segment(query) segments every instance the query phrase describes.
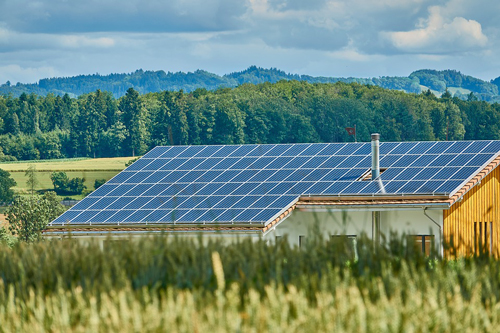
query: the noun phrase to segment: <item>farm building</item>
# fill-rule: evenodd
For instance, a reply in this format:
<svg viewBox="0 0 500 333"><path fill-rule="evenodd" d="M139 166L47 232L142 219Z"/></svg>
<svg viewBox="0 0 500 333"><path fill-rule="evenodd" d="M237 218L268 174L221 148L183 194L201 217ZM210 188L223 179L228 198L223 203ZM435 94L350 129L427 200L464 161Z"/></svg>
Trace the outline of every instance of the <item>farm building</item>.
<svg viewBox="0 0 500 333"><path fill-rule="evenodd" d="M499 183L500 141L414 142L379 142L379 134L373 134L371 143L337 143L242 145L180 146L156 147L51 223L45 232L45 237L104 237L110 234L116 237L158 232L197 234L201 231L205 234L228 239L239 237L263 237L270 240L286 235L292 243L301 244L306 240L309 232L315 225L327 237L346 237L354 239L364 231L376 241L383 235L393 231L404 233L421 245L423 251L428 252L433 245L442 252L443 241L451 243L461 255L468 255L481 248L498 256L500 235L498 230L500 187Z"/></svg>

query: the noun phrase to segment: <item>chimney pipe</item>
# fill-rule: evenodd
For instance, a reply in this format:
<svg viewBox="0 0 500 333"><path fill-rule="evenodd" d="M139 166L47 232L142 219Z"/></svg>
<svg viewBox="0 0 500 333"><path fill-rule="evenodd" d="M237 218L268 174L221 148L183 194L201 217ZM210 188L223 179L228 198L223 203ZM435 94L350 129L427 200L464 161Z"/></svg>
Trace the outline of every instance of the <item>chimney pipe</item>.
<svg viewBox="0 0 500 333"><path fill-rule="evenodd" d="M372 180L379 178L380 174L379 151L379 140L380 136L377 132L371 135L371 145L372 165L371 170ZM377 247L380 245L381 231L381 215L380 211L372 211L372 238L374 242L374 246ZM382 193L386 193L382 183L380 179L378 179L379 184L381 188Z"/></svg>
<svg viewBox="0 0 500 333"><path fill-rule="evenodd" d="M380 134L376 133L372 134L371 135L371 150L372 160L371 175L371 179L374 180L380 176L380 172L379 153L379 142Z"/></svg>

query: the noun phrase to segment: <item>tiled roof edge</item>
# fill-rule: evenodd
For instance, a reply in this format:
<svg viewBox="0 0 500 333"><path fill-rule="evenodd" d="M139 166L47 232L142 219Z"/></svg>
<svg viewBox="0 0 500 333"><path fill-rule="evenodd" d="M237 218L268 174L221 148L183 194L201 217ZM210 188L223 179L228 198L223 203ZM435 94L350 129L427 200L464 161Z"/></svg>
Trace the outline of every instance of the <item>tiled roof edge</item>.
<svg viewBox="0 0 500 333"><path fill-rule="evenodd" d="M460 189L451 196L449 200L450 206L457 202L459 200L470 190L475 186L481 182L483 178L490 174L500 163L500 154L492 161L487 165L468 182Z"/></svg>

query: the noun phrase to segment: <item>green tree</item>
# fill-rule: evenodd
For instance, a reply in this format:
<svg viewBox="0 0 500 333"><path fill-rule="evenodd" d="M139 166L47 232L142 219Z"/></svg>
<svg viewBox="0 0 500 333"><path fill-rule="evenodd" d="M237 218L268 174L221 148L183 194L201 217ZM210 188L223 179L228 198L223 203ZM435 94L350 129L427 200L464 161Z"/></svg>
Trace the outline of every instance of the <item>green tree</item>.
<svg viewBox="0 0 500 333"><path fill-rule="evenodd" d="M20 240L25 242L30 243L40 240L42 235L42 231L47 227L48 223L56 218L64 212L65 208L59 202L58 198L54 192L46 192L43 196L21 197L16 197L11 206L7 207L6 215L10 232Z"/></svg>
<svg viewBox="0 0 500 333"><path fill-rule="evenodd" d="M125 141L125 147L126 153L131 153L133 157L137 154L142 155L147 149L148 133L146 125L147 121L147 111L144 107L139 93L132 88L129 88L125 96L121 100L119 106L120 110L123 114L123 122L128 131L128 135Z"/></svg>
<svg viewBox="0 0 500 333"><path fill-rule="evenodd" d="M101 156L111 157L115 157L120 156L123 149L123 143L127 136L127 131L125 127L121 121L117 121L108 129L102 132L100 139L100 148Z"/></svg>
<svg viewBox="0 0 500 333"><path fill-rule="evenodd" d="M2 169L0 169L0 202L4 202L7 203L12 201L14 195L14 191L11 188L17 185L15 181L15 180L10 177L10 173Z"/></svg>
<svg viewBox="0 0 500 333"><path fill-rule="evenodd" d="M27 177L26 184L31 193L32 197L34 195L35 189L39 184L38 177L37 179L36 166L33 164L29 166L25 172L25 177Z"/></svg>
<svg viewBox="0 0 500 333"><path fill-rule="evenodd" d="M106 183L106 180L104 179L96 179L94 182L94 188L95 190L99 188L101 186Z"/></svg>
<svg viewBox="0 0 500 333"><path fill-rule="evenodd" d="M51 175L51 179L56 193L64 193L68 191L69 178L68 177L66 173L62 171L58 172L53 172Z"/></svg>

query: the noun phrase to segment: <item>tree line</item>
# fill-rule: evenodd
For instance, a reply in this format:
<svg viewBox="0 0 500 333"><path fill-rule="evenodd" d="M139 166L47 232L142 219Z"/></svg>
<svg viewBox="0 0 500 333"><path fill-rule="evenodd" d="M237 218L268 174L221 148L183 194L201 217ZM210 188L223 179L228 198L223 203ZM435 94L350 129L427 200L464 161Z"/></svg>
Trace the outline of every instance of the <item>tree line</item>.
<svg viewBox="0 0 500 333"><path fill-rule="evenodd" d="M281 80L290 80L305 81L311 83L334 83L338 82L376 85L387 89L398 90L414 93L419 93L423 90L431 89L437 94L442 94L446 88L453 88L453 95L467 100L467 94L473 92L479 99L491 102L500 101L499 89L500 85L500 77L489 82L451 70L421 70L415 71L407 77L393 77L387 76L367 78L345 77L333 77L302 75L287 73L276 68L262 68L255 66L251 66L245 70L220 76L203 70L197 70L193 72L183 72L147 71L139 70L129 73L102 75L97 74L69 77L60 77L41 79L38 83L30 84L24 84L18 83L14 85L9 82L0 85L0 94L11 94L17 97L24 93L33 93L45 96L50 93L62 96L67 92L71 96L77 96L94 92L98 89L111 92L116 99L124 96L128 88L132 87L140 93L159 92L166 90L192 92L199 88L214 90L225 87L235 87L246 83L257 84L268 82L275 83Z"/></svg>
<svg viewBox="0 0 500 333"><path fill-rule="evenodd" d="M358 140L369 141L371 132L379 132L383 141L447 140L461 140L500 139L500 104L480 101L471 93L466 101L453 96L447 91L438 99L430 91L418 94L389 90L376 86L353 83L313 84L301 81L281 81L276 83L244 84L235 88L223 88L213 91L198 89L190 93L169 91L141 94L130 87L124 96L117 99L107 92L97 91L74 98L67 96L23 94L19 97L0 96L0 160L28 160L79 157L108 157L141 155L157 145L237 144L250 143L342 142L353 141L344 128L356 125Z"/></svg>

